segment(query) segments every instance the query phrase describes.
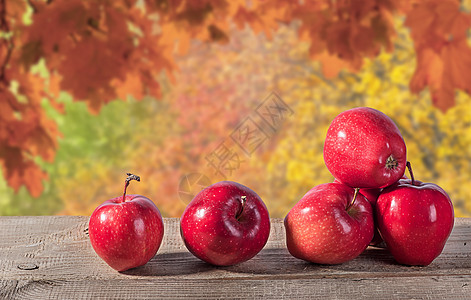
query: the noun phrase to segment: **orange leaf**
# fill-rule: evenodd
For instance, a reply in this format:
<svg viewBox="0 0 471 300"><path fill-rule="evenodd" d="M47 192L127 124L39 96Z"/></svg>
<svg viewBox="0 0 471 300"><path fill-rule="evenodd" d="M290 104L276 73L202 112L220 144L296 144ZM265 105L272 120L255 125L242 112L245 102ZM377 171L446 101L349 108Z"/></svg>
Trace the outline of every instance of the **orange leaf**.
<svg viewBox="0 0 471 300"><path fill-rule="evenodd" d="M43 189L42 181L48 179L47 174L39 168L39 166L32 161L25 158L18 148L1 147L0 151L7 159L3 161L3 173L9 185L17 192L22 185L25 185L33 197L39 197Z"/></svg>
<svg viewBox="0 0 471 300"><path fill-rule="evenodd" d="M86 30L88 26L88 22L90 18L98 18L98 7L88 11L85 2L78 0L71 0L67 1L54 1L47 5L40 5L36 6L38 10L33 16L33 22L34 26L28 26L28 33L29 39L32 43L39 42L41 45L41 50L46 55L50 55L55 53L62 48L63 44L70 40L70 35Z"/></svg>
<svg viewBox="0 0 471 300"><path fill-rule="evenodd" d="M61 83L61 88L71 92L77 99L88 99L93 97L101 89L109 87L110 81L114 78L119 78L124 79L124 71L122 67L124 62L123 53L112 47L114 45L91 38L86 38L76 44L76 46L68 51L61 65L58 70L63 77ZM114 98L113 92L107 97L101 100L97 98L97 101L106 103ZM97 104L93 107L98 108L102 105Z"/></svg>
<svg viewBox="0 0 471 300"><path fill-rule="evenodd" d="M435 20L435 5L434 1L423 1L422 3L415 6L407 15L406 20L404 24L410 28L412 37L416 40L429 36L432 30L431 28Z"/></svg>
<svg viewBox="0 0 471 300"><path fill-rule="evenodd" d="M442 112L445 112L450 108L454 106L455 102L454 100L455 94L454 88L448 80L444 80L443 84L441 85L439 89L432 88L431 91L432 101L435 107L439 108Z"/></svg>
<svg viewBox="0 0 471 300"><path fill-rule="evenodd" d="M419 3L408 14L405 24L410 27L417 55L417 67L410 83L411 91L416 93L428 86L431 92L434 105L444 112L454 105L454 95L455 89L462 89L469 93L471 71L471 49L468 45L466 39L471 20L469 15L461 11L459 2L452 0L427 0Z"/></svg>
<svg viewBox="0 0 471 300"><path fill-rule="evenodd" d="M373 57L379 54L380 49L380 45L377 43L375 43L375 32L373 28L359 25L352 28L351 39L352 50L356 52L360 55L369 57Z"/></svg>
<svg viewBox="0 0 471 300"><path fill-rule="evenodd" d="M319 55L314 55L313 59L320 61L322 65L322 70L323 74L327 79L331 79L336 77L341 70L348 67L349 65L347 62L339 58L335 55L332 55L325 51Z"/></svg>
<svg viewBox="0 0 471 300"><path fill-rule="evenodd" d="M254 8L250 9L240 5L233 18L239 29L243 28L245 24L249 24L253 31L257 33L263 32L270 40L272 38L272 34L279 26L278 22L285 19L285 14L286 6L290 2L279 1L275 4L263 1L257 1L253 3Z"/></svg>
<svg viewBox="0 0 471 300"><path fill-rule="evenodd" d="M134 74L128 73L124 81L117 79L112 80L112 84L115 88L117 97L125 101L129 95L133 96L135 99L140 100L144 97L144 90L141 79L139 74Z"/></svg>
<svg viewBox="0 0 471 300"><path fill-rule="evenodd" d="M435 14L437 17L437 31L445 38L449 40L454 40L459 39L466 38L467 32L471 24L471 20L468 15L460 10L460 3L457 1L440 1L437 5L435 9Z"/></svg>
<svg viewBox="0 0 471 300"><path fill-rule="evenodd" d="M431 86L434 90L439 89L442 85L443 72L444 68L443 63L441 56L430 48L423 49L417 49L417 66L414 74L411 80L410 84L410 88L412 92L417 93L423 90L427 86Z"/></svg>
<svg viewBox="0 0 471 300"><path fill-rule="evenodd" d="M339 58L346 60L353 60L354 56L350 43L351 37L351 29L350 22L337 22L330 25L326 30L326 36L327 48L329 53L338 55Z"/></svg>
<svg viewBox="0 0 471 300"><path fill-rule="evenodd" d="M444 70L444 76L450 80L454 87L464 90L469 93L471 92L471 49L468 45L465 39L456 41L450 43L445 46L442 51L441 56L444 62L445 69Z"/></svg>

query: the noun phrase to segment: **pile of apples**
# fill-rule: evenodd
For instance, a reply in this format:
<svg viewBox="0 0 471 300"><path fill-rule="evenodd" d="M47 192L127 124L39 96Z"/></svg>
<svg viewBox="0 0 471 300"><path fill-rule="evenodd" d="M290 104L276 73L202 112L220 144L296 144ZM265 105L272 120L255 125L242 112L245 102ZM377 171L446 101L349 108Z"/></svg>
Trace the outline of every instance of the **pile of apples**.
<svg viewBox="0 0 471 300"><path fill-rule="evenodd" d="M338 264L351 260L363 252L370 243L377 244L383 239L396 262L407 265L427 266L441 253L453 227L454 221L454 212L452 203L446 192L436 184L420 182L414 178L410 164L406 158L406 146L399 130L393 121L382 112L368 107L359 107L342 112L333 120L327 132L324 148L324 160L327 167L335 178L334 182L319 185L311 189L291 210L285 218L285 224L288 250L294 257L321 264ZM409 170L411 179L403 176L407 166Z"/></svg>
<svg viewBox="0 0 471 300"><path fill-rule="evenodd" d="M365 107L359 107L343 112L334 119L328 130L324 147L324 158L326 166L335 178L334 182L319 185L311 189L290 211L285 219L287 248L294 257L318 264L339 264L353 259L359 255L370 245L376 245L383 241L397 262L408 265L428 265L441 253L453 227L454 217L452 202L444 190L432 183L423 183L414 179L410 164L406 158L406 145L397 127L391 119L380 111ZM206 187L186 207L180 222L182 239L190 252L205 262L219 266L229 266L249 260L262 250L268 239L270 231L270 220L268 211L262 200L253 190L236 182L222 181ZM115 270L123 271L146 264L157 253L163 238L164 226L160 212L151 200L141 195L126 195L126 190L131 180L141 181L139 177L128 173L123 195L106 201L95 209L89 221L89 234L92 246L98 255ZM410 174L410 180L404 174L407 167Z"/></svg>

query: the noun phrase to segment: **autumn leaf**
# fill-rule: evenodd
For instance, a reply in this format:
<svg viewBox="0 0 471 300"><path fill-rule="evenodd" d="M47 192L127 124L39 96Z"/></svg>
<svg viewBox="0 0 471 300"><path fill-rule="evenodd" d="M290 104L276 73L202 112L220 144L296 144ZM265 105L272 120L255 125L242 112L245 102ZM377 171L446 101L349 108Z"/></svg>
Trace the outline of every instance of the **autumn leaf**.
<svg viewBox="0 0 471 300"><path fill-rule="evenodd" d="M469 93L471 60L471 49L466 41L466 34L471 24L470 15L460 10L459 2L450 0L445 1L429 0L419 4L408 13L405 25L411 28L411 35L414 41L417 57L417 67L410 84L412 92L417 93L429 86L434 105L445 112L454 105L455 90L460 89Z"/></svg>
<svg viewBox="0 0 471 300"><path fill-rule="evenodd" d="M84 34L89 29L88 20L94 18L98 18L99 14L98 7L92 8L88 8L84 1L74 0L69 1L54 1L47 5L37 1L35 6L36 12L33 16L33 25L25 27L25 35L27 36L26 45L31 43L40 45L41 53L47 57L61 52L63 48L68 47L73 42L74 36ZM24 55L27 57L31 55Z"/></svg>
<svg viewBox="0 0 471 300"><path fill-rule="evenodd" d="M57 147L57 140L58 133L54 121L47 119L34 100L28 100L29 104L19 103L14 95L2 85L0 85L0 96L1 102L0 125L0 157L4 175L9 185L17 191L24 184L33 196L39 196L42 191L42 180L47 179L47 174L31 159L35 156L41 156L44 160L52 161ZM31 98L27 99L34 99L34 88L22 86L22 91ZM35 85L31 80L27 82Z"/></svg>
<svg viewBox="0 0 471 300"><path fill-rule="evenodd" d="M443 62L439 54L429 48L425 48L417 53L417 66L416 71L413 76L410 83L410 87L412 92L417 93L424 89L426 86L430 86L434 89L440 89L442 84L444 67L443 66Z"/></svg>
<svg viewBox="0 0 471 300"><path fill-rule="evenodd" d="M329 2L316 2L304 4L292 11L292 18L302 20L299 32L301 38L310 42L310 54L313 59L322 61L324 75L328 78L335 77L344 66L353 71L358 71L362 65L365 57L373 58L378 55L383 48L392 51L392 39L395 35L391 13L395 8L387 3L367 0L352 2L340 2L335 5Z"/></svg>
<svg viewBox="0 0 471 300"><path fill-rule="evenodd" d="M333 55L328 52L329 51L324 51L324 52L318 55L314 55L313 58L321 62L322 68L322 72L325 77L325 78L330 79L337 77L340 71L349 67L349 63L344 60L340 59L337 55Z"/></svg>
<svg viewBox="0 0 471 300"><path fill-rule="evenodd" d="M443 58L443 62L445 67L444 72L444 76L448 78L453 84L457 88L465 91L469 94L471 91L471 49L465 39L453 41L443 47L441 55Z"/></svg>
<svg viewBox="0 0 471 300"><path fill-rule="evenodd" d="M266 6L257 7L263 11L263 13L254 9L250 10L240 5L234 17L234 20L237 25L239 29L243 29L245 24L249 24L256 34L262 32L269 38L272 36L272 32L280 25L277 22L277 15L279 11L270 7ZM263 9L263 7L267 9Z"/></svg>
<svg viewBox="0 0 471 300"><path fill-rule="evenodd" d="M9 185L17 192L21 186L25 186L33 197L38 197L41 193L43 189L42 181L48 179L47 173L40 169L38 165L34 163L31 159L25 158L18 149L10 148L4 146L0 148L0 154L9 158L3 165L3 173Z"/></svg>

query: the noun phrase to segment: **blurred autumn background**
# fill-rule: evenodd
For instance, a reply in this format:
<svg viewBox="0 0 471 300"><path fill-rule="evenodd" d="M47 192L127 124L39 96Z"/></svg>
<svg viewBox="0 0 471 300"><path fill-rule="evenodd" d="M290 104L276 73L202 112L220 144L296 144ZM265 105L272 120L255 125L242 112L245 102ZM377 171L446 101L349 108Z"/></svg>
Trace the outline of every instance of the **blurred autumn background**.
<svg viewBox="0 0 471 300"><path fill-rule="evenodd" d="M336 0L301 1L131 0L108 1L90 0L0 0L0 197L0 215L47 215L56 214L89 215L102 201L121 195L126 172L133 171L143 179L130 185L128 192L146 195L154 200L164 216L180 216L190 195L206 184L225 179L237 181L254 189L266 203L272 217L282 217L312 186L334 180L322 162L323 141L330 122L340 112L356 106L368 106L381 110L394 120L403 134L416 178L437 183L451 195L457 216L471 216L471 49L469 44L471 21L471 1L441 0Z"/></svg>

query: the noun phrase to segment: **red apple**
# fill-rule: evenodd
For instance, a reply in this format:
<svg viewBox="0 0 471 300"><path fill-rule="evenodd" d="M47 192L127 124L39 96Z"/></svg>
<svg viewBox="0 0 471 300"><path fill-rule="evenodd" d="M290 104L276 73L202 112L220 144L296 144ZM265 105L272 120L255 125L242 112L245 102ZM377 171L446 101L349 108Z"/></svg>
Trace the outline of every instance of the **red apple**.
<svg viewBox="0 0 471 300"><path fill-rule="evenodd" d="M381 188L361 188L363 189L359 189L359 191L370 203L372 205L373 211L377 200L382 190ZM376 222L374 222L375 226L374 235L369 245L374 246L381 247L385 247L380 245L383 241L380 234L378 228L377 230ZM336 179L332 182L337 183L342 183L337 179Z"/></svg>
<svg viewBox="0 0 471 300"><path fill-rule="evenodd" d="M264 246L268 240L270 229L270 222L268 210L259 196L251 189L238 183L229 181L222 181L209 186L198 193L186 208L181 218L181 235L188 250L200 259L213 265L224 266L232 265L246 261L255 256Z"/></svg>
<svg viewBox="0 0 471 300"><path fill-rule="evenodd" d="M436 184L430 183L425 183L415 180L410 168L411 179L402 179L395 184L383 190L377 201L376 210L376 216L379 229L387 247L397 262L407 265L428 265L441 253L452 230L454 222L454 214L452 202L446 192Z"/></svg>
<svg viewBox="0 0 471 300"><path fill-rule="evenodd" d="M325 183L312 188L289 212L284 221L286 232L287 246L290 253L295 257L311 262L322 264L339 264L353 259L362 253L372 239L374 230L373 211L372 206L365 197L352 188L340 183Z"/></svg>
<svg viewBox="0 0 471 300"><path fill-rule="evenodd" d="M125 182L125 186L123 195L106 201L96 208L90 218L89 225L89 237L94 250L107 264L118 271L123 271L146 264L157 252L159 248L163 237L164 227L160 212L154 203L149 199L140 195L126 195L126 189L131 180L135 180L140 181L139 176L128 173L128 177Z"/></svg>
<svg viewBox="0 0 471 300"><path fill-rule="evenodd" d="M396 182L404 174L406 161L406 147L403 139L396 125L390 118L380 111L366 107L360 107L345 111L337 116L332 122L327 132L324 148L324 158L326 166L336 179L347 185L356 188L383 188Z"/></svg>

